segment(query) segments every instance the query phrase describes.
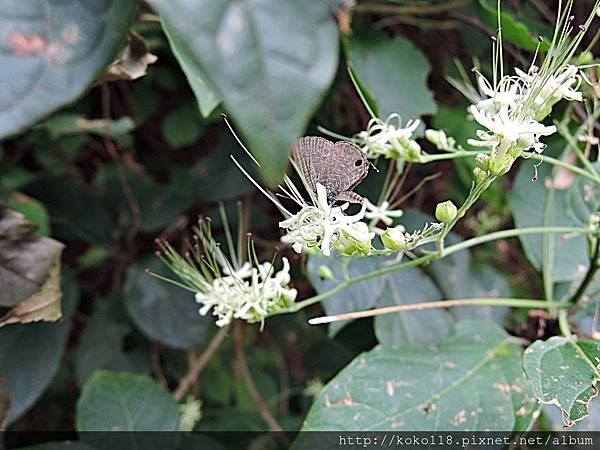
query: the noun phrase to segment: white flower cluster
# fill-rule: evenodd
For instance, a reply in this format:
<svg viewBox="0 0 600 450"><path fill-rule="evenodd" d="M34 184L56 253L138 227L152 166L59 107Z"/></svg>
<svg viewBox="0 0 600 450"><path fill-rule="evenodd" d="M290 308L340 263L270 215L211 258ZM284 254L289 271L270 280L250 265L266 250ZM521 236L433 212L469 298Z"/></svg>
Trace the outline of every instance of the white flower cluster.
<svg viewBox="0 0 600 450"><path fill-rule="evenodd" d="M482 97L477 103L470 106L469 111L477 122L486 129L476 131L478 139L469 139L468 144L479 147L490 147L493 155L502 158L509 152L516 157L523 151L531 150L541 154L546 146L540 142L540 137L551 135L557 131L556 126L545 126L541 122L550 112L554 104L563 99L581 101L583 96L577 89L580 83L577 66L567 65L553 73L544 75L534 66L526 73L516 68L516 76L504 76L494 88L481 73L477 74L479 90Z"/></svg>
<svg viewBox="0 0 600 450"><path fill-rule="evenodd" d="M195 296L196 302L202 304L199 311L201 315L205 315L212 309L212 314L218 317L215 325L222 327L230 323L232 319L239 318L250 322L263 321L266 316L278 310L286 307L295 301L297 290L289 287L291 279L289 273L290 266L286 257L282 258L283 267L278 273L270 262L266 262L254 267L248 261L239 269L224 276L216 278L201 292L197 292Z"/></svg>
<svg viewBox="0 0 600 450"><path fill-rule="evenodd" d="M417 160L421 151L420 145L412 138L413 134L420 124L420 120L409 120L403 128L401 118L397 113L392 114L384 121L378 118L374 118L370 120L366 130L361 132L354 136L354 140L358 144L369 159L375 159L381 156L392 159L402 158L408 160Z"/></svg>
<svg viewBox="0 0 600 450"><path fill-rule="evenodd" d="M290 244L297 253L301 253L305 249L318 247L325 256L330 256L333 246L345 253L352 253L356 251L368 251L371 247L371 242L375 234L369 231L367 224L361 221L365 216L366 204L363 204L360 212L354 215L345 215L344 211L349 206L347 203L339 207L333 207L328 204L325 186L317 183L315 204L311 205L304 202L299 212L279 223L280 228L284 229L286 233L281 239L284 243Z"/></svg>

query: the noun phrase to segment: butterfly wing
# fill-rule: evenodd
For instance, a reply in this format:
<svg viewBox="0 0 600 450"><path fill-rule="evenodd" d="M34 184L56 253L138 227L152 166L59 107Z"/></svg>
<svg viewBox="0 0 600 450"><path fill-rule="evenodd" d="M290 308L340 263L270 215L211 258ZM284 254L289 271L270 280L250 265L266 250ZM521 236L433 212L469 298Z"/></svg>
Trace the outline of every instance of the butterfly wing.
<svg viewBox="0 0 600 450"><path fill-rule="evenodd" d="M310 136L298 139L292 149L292 156L302 173L311 190L316 193L316 184L319 183L326 188L328 202L332 203L339 194L351 190L367 175L369 163L359 147L349 142L342 141L335 144L323 138Z"/></svg>

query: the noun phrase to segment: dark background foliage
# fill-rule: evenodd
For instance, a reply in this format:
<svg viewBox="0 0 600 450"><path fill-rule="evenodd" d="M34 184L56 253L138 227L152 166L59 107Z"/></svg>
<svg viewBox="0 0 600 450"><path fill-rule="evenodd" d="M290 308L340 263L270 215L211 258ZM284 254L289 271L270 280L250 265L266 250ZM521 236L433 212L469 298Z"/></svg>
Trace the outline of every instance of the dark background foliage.
<svg viewBox="0 0 600 450"><path fill-rule="evenodd" d="M347 65L351 65L383 118L395 111L405 119L422 118L427 126L443 129L463 145L476 127L465 119L465 101L444 79L455 71L453 57L470 66L473 57L487 62L495 19L494 1L418 2L360 2L352 13L344 1L274 0L261 2L259 11L251 10L256 2L197 1L101 2L41 2L12 2L0 5L0 30L16 30L27 37L42 33L43 15L35 6L50 5L50 16L68 29L69 20L79 21L78 40L71 49L68 33L48 40L62 45L52 57L69 59L67 80L52 59L23 62L36 44L3 31L0 130L0 200L38 226L37 235L51 237L65 244L62 259L63 320L59 323L13 324L0 329L0 374L12 404L4 423L10 431L126 428L124 413L148 406L148 414L135 419L134 429L178 429L178 407L170 395L218 331L211 317L199 317L192 294L147 276L145 268L165 273L155 255L157 235L180 247L198 216L212 216L217 234L222 230L216 207L223 201L233 214L236 200L246 206L245 229L254 234L260 256L269 259L279 244L278 212L237 170L228 156L233 154L270 186L280 181L287 164L287 151L296 136L318 134L317 125L349 136L365 128L369 118L348 77ZM420 301L483 295L539 298L544 295L535 252L536 242L512 240L493 243L435 264L339 294L326 303L295 314L269 318L264 328L244 325L237 342L244 352L245 365L231 331L189 392L203 403L197 430L267 430L269 426L260 415L254 388L284 429L299 430L318 389L360 353L380 342L400 341L426 345L437 342L436 332L447 334L453 319L444 311L415 317L410 329L399 335L395 324L365 319L329 329L307 325L307 319L322 312L333 313L387 304L386 289ZM526 201L546 194L543 184L531 185L532 161L521 161L521 167L496 182L470 216L459 225L455 239L507 228L520 221L540 218ZM402 221L410 231L421 223L423 213L432 216L436 203L449 198L460 204L470 188L472 163L466 160L410 167L404 189L407 193L429 174L439 175L401 205L407 212ZM553 2L513 2L504 10L508 62L526 62L539 34L548 36ZM143 40L158 60L136 81L103 75L108 64L124 51L129 26L137 35L130 38L144 57ZM530 340L555 333L553 320L504 310L485 311L484 317L507 325L512 333ZM306 262L288 248L280 251L291 260L294 283L302 299L321 289L316 258ZM219 114L226 111L263 168L256 172L223 123ZM365 194L376 193L384 174L371 174L358 190ZM236 8L256 26L246 34L236 32ZM559 267L566 260L557 258L557 287L575 277ZM228 4L232 10L219 32L217 19ZM249 387L242 370L246 364L256 387ZM559 154L562 144L550 142L549 154ZM547 417L538 425L551 427L557 418ZM586 10L584 1L576 4L576 15ZM464 317L482 317L473 310Z"/></svg>

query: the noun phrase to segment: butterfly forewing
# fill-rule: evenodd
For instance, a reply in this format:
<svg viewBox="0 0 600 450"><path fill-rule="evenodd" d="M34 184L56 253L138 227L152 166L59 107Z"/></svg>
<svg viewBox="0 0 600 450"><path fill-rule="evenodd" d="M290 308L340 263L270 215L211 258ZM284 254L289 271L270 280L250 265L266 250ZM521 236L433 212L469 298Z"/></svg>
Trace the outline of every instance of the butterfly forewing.
<svg viewBox="0 0 600 450"><path fill-rule="evenodd" d="M360 148L350 142L342 141L334 144L326 139L318 137L304 137L297 140L292 149L292 156L302 173L311 190L315 192L317 183L321 184L326 188L328 202L332 203L338 195L354 188L368 173L368 162Z"/></svg>

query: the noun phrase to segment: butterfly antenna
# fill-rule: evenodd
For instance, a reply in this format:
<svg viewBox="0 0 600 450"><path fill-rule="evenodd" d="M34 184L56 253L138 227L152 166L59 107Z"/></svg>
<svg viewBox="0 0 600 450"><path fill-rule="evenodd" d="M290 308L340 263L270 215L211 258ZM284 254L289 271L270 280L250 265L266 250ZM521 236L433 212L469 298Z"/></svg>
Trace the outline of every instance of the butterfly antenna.
<svg viewBox="0 0 600 450"><path fill-rule="evenodd" d="M238 162L232 154L230 157L238 168L260 191L262 193L283 213L286 217L291 217L293 214L288 211L276 198L256 182L248 173Z"/></svg>
<svg viewBox="0 0 600 450"><path fill-rule="evenodd" d="M368 160L369 163L372 168L378 173L380 172L376 166L375 165L375 164Z"/></svg>
<svg viewBox="0 0 600 450"><path fill-rule="evenodd" d="M258 167L261 167L257 160L254 157L251 153L242 142L237 135L230 123L226 114L221 112L221 116L231 133L238 143L247 154Z"/></svg>

